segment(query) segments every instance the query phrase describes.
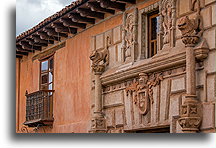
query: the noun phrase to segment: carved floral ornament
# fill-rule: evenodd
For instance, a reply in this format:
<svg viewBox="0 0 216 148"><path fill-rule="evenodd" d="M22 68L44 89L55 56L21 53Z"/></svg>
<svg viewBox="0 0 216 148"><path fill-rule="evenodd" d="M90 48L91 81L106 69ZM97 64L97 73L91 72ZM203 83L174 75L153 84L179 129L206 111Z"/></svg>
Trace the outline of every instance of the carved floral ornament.
<svg viewBox="0 0 216 148"><path fill-rule="evenodd" d="M154 74L152 79L149 79L149 76L145 73L140 73L139 76L139 80L135 82L133 82L130 86L126 88L126 92L127 96L130 94L133 100L133 103L136 104L139 110L140 114L144 115L148 113L150 104L150 101L152 105L154 103L153 96L153 88L151 87L155 87L155 86L160 84L160 80L161 82L163 80L163 76L162 73L160 73L156 75Z"/></svg>

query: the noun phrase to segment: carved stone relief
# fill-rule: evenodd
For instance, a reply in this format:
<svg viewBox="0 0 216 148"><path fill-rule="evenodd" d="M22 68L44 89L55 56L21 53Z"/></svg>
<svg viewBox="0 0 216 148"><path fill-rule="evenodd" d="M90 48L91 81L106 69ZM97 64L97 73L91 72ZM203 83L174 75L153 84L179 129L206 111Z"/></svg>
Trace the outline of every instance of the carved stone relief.
<svg viewBox="0 0 216 148"><path fill-rule="evenodd" d="M163 80L163 77L161 73L156 76L154 75L153 79L150 80L148 75L144 73L140 73L139 75L139 79L138 81L133 83L128 87L125 89L128 97L129 93L131 94L134 104L136 104L139 110L140 114L144 115L148 113L150 104L150 101L152 105L154 103L153 96L153 91L152 87L160 84L160 81Z"/></svg>
<svg viewBox="0 0 216 148"><path fill-rule="evenodd" d="M111 37L107 36L106 41L106 45L104 49L98 50L94 50L90 56L90 58L92 61L92 68L94 72L97 72L102 73L105 69L105 67L109 65L109 56L108 43L110 43L110 38Z"/></svg>
<svg viewBox="0 0 216 148"><path fill-rule="evenodd" d="M133 61L135 60L136 52L138 43L137 39L138 31L138 9L135 9L134 12L129 14L125 13L124 12L123 19L123 34L122 32L123 39L122 50L123 58L123 62L128 61L132 62Z"/></svg>
<svg viewBox="0 0 216 148"><path fill-rule="evenodd" d="M166 44L168 44L171 48L175 46L175 33L176 15L176 0L161 0L160 7L159 6L160 16L160 29L159 34L160 32L160 38L162 41L162 45L160 49L163 49L163 46ZM160 43L160 40L159 41Z"/></svg>
<svg viewBox="0 0 216 148"><path fill-rule="evenodd" d="M197 8L198 6L197 11L195 17L191 19L187 16L182 17L178 22L178 28L181 32L182 33L182 37L181 37L183 42L186 46L190 46L194 47L200 40L199 40L203 33L203 22L202 18L200 14L200 1L198 0L193 0L193 4L191 8L192 11L194 11L195 4L196 2L198 3Z"/></svg>

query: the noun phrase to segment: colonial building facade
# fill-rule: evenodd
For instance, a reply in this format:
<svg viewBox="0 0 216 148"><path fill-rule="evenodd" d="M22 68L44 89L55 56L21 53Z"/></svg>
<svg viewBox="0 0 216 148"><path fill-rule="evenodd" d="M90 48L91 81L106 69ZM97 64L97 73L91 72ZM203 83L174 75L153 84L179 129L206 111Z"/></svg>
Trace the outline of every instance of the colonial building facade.
<svg viewBox="0 0 216 148"><path fill-rule="evenodd" d="M216 17L215 13L216 5L216 0L78 0L40 23L31 29L16 37L16 133L23 133L150 133L206 133L215 132L215 100L216 96L215 81L216 68L215 63L215 41Z"/></svg>

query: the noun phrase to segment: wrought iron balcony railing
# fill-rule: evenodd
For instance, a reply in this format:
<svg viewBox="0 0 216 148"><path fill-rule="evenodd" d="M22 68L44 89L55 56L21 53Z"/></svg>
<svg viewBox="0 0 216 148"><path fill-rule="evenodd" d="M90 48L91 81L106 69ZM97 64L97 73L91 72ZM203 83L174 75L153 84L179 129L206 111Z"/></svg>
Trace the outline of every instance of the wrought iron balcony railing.
<svg viewBox="0 0 216 148"><path fill-rule="evenodd" d="M30 127L35 127L39 125L43 125L44 126L48 125L52 125L54 119L53 118L53 96L54 90L41 90L36 92L30 93L31 94L26 93L26 120L24 123L24 125L26 125Z"/></svg>

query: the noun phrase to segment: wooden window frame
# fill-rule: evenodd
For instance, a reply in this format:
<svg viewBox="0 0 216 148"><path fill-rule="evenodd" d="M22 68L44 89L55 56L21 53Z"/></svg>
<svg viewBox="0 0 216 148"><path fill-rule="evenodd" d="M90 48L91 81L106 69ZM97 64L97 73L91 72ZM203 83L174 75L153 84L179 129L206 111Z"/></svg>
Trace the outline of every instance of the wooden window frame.
<svg viewBox="0 0 216 148"><path fill-rule="evenodd" d="M158 49L157 44L157 36L156 34L156 39L152 39L154 40L150 39L152 38L152 32L151 34L152 28L152 18L155 18L159 16L159 12L158 11L154 11L154 12L148 14L147 18L148 17L147 21L148 19L148 34L147 32L148 36L148 40L147 38L148 42L147 57L150 58L157 54L157 47ZM152 49L152 45L151 47L152 42L154 45L154 49Z"/></svg>
<svg viewBox="0 0 216 148"><path fill-rule="evenodd" d="M40 68L39 72L40 71L39 86L39 90L55 90L53 89L54 87L54 55L49 55L51 56L41 59L40 60ZM46 89L42 89L42 84L43 86L42 81L42 75L46 73L47 73L48 76L47 79L48 80L46 84L43 85L47 85L47 88ZM48 67L47 71L43 72L42 71L42 62L45 62L43 61L48 61ZM49 82L49 72L52 72L52 82ZM50 62L51 58L53 61L53 65L52 63L53 67L52 69L50 69ZM49 89L49 85L52 84L52 89Z"/></svg>

